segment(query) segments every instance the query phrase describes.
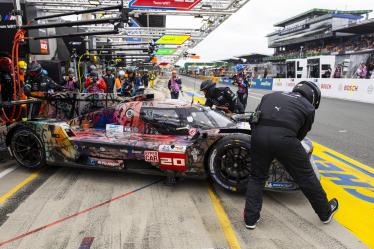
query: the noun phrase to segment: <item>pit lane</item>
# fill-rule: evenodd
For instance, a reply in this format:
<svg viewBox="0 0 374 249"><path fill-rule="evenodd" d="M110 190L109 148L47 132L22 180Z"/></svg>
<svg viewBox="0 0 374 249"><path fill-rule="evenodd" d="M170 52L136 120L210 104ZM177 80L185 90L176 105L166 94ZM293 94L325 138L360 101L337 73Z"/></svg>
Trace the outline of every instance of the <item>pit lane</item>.
<svg viewBox="0 0 374 249"><path fill-rule="evenodd" d="M93 238L91 248L239 248L295 248L367 248L349 229L340 224L339 218L328 226L322 226L318 219L301 193L266 193L262 215L263 219L255 231L249 231L244 228L242 217L244 202L243 195L228 193L216 188L220 203L214 202L210 195L208 185L206 181L184 180L174 187L168 187L158 183L128 196L102 206L9 243L3 248L29 248L32 242L32 248L79 248L85 238ZM50 224L63 218L111 199L133 191L156 181L157 177L137 175L128 175L106 172L64 168L59 167L39 172L38 176L0 203L0 243L37 228ZM365 155L365 148L356 147L345 151L341 141L354 144L354 139L339 138L334 146L319 138L325 134L312 133L311 137L318 142L363 162L370 162L370 156L358 157L351 152L357 150L358 155ZM1 197L30 176L30 172L18 167L2 177L0 181ZM253 91L249 100L249 108L254 109L265 91ZM0 173L16 165L13 160L0 164ZM334 194L345 189L334 184L326 176L324 185L329 184L334 185ZM322 120L328 123L328 127L339 126L331 115L326 115L332 119ZM195 81L184 77L184 84L192 89ZM224 224L221 215L228 216L230 224ZM216 205L223 205L223 213L217 213ZM328 104L326 108L340 109L338 105ZM320 122L317 115L315 131ZM370 216L358 214L369 221ZM235 238L226 235L231 230ZM369 144L370 137L366 135L366 140ZM347 125L352 125L350 121L346 120ZM163 91L164 96L168 97L167 92ZM322 160L329 159L327 154ZM351 128L345 125L347 132ZM161 82L157 88L162 89ZM319 148L323 154L324 147ZM345 166L339 164L340 169Z"/></svg>

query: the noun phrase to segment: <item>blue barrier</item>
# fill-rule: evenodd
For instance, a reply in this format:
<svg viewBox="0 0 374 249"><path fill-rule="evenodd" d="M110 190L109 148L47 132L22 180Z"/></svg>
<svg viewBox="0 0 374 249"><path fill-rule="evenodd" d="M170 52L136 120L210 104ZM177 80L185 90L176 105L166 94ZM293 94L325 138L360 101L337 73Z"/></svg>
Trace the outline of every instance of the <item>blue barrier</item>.
<svg viewBox="0 0 374 249"><path fill-rule="evenodd" d="M221 84L232 85L233 81L233 80L228 77L221 77L220 82Z"/></svg>
<svg viewBox="0 0 374 249"><path fill-rule="evenodd" d="M252 79L251 82L251 88L257 89L272 90L273 86L273 79ZM233 80L228 77L221 77L220 84L232 85L233 81Z"/></svg>
<svg viewBox="0 0 374 249"><path fill-rule="evenodd" d="M251 80L251 88L258 89L268 90L272 90L273 88L273 79L258 79L254 80Z"/></svg>

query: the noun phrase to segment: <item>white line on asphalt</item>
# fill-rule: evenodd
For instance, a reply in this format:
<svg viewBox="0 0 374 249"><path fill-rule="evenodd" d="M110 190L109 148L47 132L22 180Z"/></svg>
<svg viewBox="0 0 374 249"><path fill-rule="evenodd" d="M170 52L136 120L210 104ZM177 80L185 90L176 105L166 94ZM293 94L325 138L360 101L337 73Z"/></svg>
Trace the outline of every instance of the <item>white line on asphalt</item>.
<svg viewBox="0 0 374 249"><path fill-rule="evenodd" d="M0 173L0 178L2 178L6 176L7 175L12 172L20 166L16 165L13 165L15 166L12 166L1 172Z"/></svg>

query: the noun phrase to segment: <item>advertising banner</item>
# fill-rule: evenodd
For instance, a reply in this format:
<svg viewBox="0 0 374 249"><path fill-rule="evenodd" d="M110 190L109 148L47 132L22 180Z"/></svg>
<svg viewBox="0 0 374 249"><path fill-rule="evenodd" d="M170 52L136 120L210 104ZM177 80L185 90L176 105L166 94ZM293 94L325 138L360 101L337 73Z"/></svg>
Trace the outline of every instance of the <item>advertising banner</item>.
<svg viewBox="0 0 374 249"><path fill-rule="evenodd" d="M48 44L48 40L43 40L45 39L41 40L40 41L40 53L43 54L49 54Z"/></svg>
<svg viewBox="0 0 374 249"><path fill-rule="evenodd" d="M374 80L362 79L326 79L320 78L318 79L274 79L273 84L273 91L292 91L293 87L298 83L302 81L312 81L320 87L323 97L327 97L341 99L363 102L370 103L374 103Z"/></svg>
<svg viewBox="0 0 374 249"><path fill-rule="evenodd" d="M187 41L189 38L190 40L190 36L186 35L165 35L160 38L160 39L156 41L156 44L160 44L177 45L181 45Z"/></svg>
<svg viewBox="0 0 374 249"><path fill-rule="evenodd" d="M257 89L272 90L273 86L273 79L254 79L256 80L251 80L251 88Z"/></svg>
<svg viewBox="0 0 374 249"><path fill-rule="evenodd" d="M161 48L157 50L156 55L171 55L175 53L176 51L176 49L172 48Z"/></svg>
<svg viewBox="0 0 374 249"><path fill-rule="evenodd" d="M131 8L139 8L156 9L160 9L179 10L190 10L194 7L199 3L202 1L200 0L161 0L157 1L151 0L134 0L130 1L129 6Z"/></svg>

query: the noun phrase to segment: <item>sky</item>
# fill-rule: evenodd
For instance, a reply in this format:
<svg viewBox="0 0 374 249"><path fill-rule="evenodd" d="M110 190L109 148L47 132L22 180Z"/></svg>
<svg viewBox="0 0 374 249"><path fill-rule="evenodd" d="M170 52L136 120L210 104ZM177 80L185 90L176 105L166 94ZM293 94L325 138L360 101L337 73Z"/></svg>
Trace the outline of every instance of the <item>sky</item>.
<svg viewBox="0 0 374 249"><path fill-rule="evenodd" d="M349 10L374 9L374 0L251 0L249 2L227 20L191 51L201 56L201 61L212 61L226 59L235 56L253 53L258 53L271 55L274 50L267 48L267 39L265 36L275 30L274 24L314 8ZM167 27L172 27L195 28L198 26L198 20L194 20L179 17L168 17L167 22Z"/></svg>

